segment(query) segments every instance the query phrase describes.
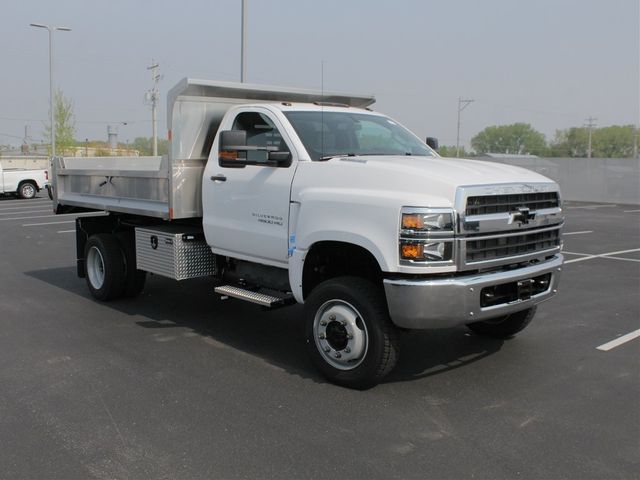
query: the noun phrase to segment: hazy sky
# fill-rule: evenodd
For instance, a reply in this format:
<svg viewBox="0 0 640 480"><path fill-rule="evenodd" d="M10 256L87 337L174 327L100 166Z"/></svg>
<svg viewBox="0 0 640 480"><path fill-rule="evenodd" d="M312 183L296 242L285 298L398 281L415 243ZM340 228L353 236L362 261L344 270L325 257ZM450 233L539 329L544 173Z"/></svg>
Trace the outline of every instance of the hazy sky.
<svg viewBox="0 0 640 480"><path fill-rule="evenodd" d="M588 116L596 117L598 126L639 123L640 13L638 0L248 0L248 82L320 89L321 64L324 60L324 89L376 94L375 109L390 115L421 136L437 136L442 144L455 144L458 96L476 99L462 114L461 137L464 143L488 125L528 122L551 138L557 129L583 125ZM144 92L151 87L151 77L146 68L154 57L162 67L159 133L166 137L165 93L182 77L239 81L240 23L240 0L2 0L0 39L0 144L20 144L27 124L34 140L40 140L49 105L48 33L29 26L32 22L72 27L73 31L55 33L55 82L75 104L77 138L106 139L107 124L120 123L120 142L151 135L150 108L143 103Z"/></svg>

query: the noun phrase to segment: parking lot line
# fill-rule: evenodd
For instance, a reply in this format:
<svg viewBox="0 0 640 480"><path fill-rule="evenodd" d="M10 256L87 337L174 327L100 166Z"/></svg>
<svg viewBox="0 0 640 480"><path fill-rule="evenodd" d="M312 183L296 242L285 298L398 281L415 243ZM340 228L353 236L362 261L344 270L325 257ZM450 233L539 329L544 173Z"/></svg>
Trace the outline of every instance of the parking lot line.
<svg viewBox="0 0 640 480"><path fill-rule="evenodd" d="M24 214L39 213L48 212L52 213L52 209L45 209L47 210L41 209L43 210L34 210L15 212L4 212L0 210L0 215L14 215L19 214L17 215Z"/></svg>
<svg viewBox="0 0 640 480"><path fill-rule="evenodd" d="M622 212L627 213L635 213L640 212L640 209L635 209L637 210L625 210Z"/></svg>
<svg viewBox="0 0 640 480"><path fill-rule="evenodd" d="M52 213L51 215L37 216L22 217L8 218L4 218L0 219L0 221L20 220L27 219L50 218L55 217L70 216L68 215L77 216L95 215L95 212L88 212L86 213L78 213L62 214L56 215Z"/></svg>
<svg viewBox="0 0 640 480"><path fill-rule="evenodd" d="M51 202L51 200L44 198L37 198L39 199L34 199L26 200L28 199L14 200L8 200L0 201L0 206L5 205L13 205L18 203L21 204L29 204L47 202Z"/></svg>
<svg viewBox="0 0 640 480"><path fill-rule="evenodd" d="M67 233L75 233L76 231L74 228L73 230L69 230L57 231L58 234Z"/></svg>
<svg viewBox="0 0 640 480"><path fill-rule="evenodd" d="M611 208L619 206L616 204L603 204L601 205L594 205L574 206L568 206L565 208L570 209L588 209L607 208Z"/></svg>
<svg viewBox="0 0 640 480"><path fill-rule="evenodd" d="M22 206L13 206L5 207L0 204L0 211L21 210L37 208L42 208L46 206L47 206L47 204L43 202L42 203L34 204L27 206L26 205ZM19 213L21 212L17 212L15 213Z"/></svg>
<svg viewBox="0 0 640 480"><path fill-rule="evenodd" d="M562 235L564 236L571 235L575 235L584 234L593 233L593 231L578 231L576 232L563 232Z"/></svg>
<svg viewBox="0 0 640 480"><path fill-rule="evenodd" d="M63 224L71 223L75 223L75 220L71 221L67 221L51 222L37 223L23 224L22 227L29 227L46 225Z"/></svg>
<svg viewBox="0 0 640 480"><path fill-rule="evenodd" d="M594 255L592 254L586 254L570 252L562 252L565 253L575 255L581 255L581 257L565 261L564 264L568 264L582 261L589 260L596 258L608 258L613 259L612 255L616 255L640 251L640 247L636 249L632 249L620 251L603 253ZM623 260L620 258L614 258L618 260ZM632 259L626 259L629 260L636 260Z"/></svg>
<svg viewBox="0 0 640 480"><path fill-rule="evenodd" d="M640 337L640 329L634 331L620 337L616 339L596 347L599 350L604 351L608 351L630 341L636 338Z"/></svg>

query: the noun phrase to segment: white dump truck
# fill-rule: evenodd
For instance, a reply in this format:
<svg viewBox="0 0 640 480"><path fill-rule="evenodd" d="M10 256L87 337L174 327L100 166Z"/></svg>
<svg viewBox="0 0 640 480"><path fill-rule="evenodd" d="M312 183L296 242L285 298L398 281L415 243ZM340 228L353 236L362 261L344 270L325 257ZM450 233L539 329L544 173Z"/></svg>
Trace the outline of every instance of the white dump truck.
<svg viewBox="0 0 640 480"><path fill-rule="evenodd" d="M21 198L26 199L34 198L38 192L49 185L49 177L48 170L44 169L31 169L8 167L4 166L0 159L0 195L16 195Z"/></svg>
<svg viewBox="0 0 640 480"><path fill-rule="evenodd" d="M538 304L556 295L563 260L561 232L564 220L559 185L532 171L500 164L439 157L436 151L393 119L370 110L374 97L242 84L183 79L168 94L169 155L161 157L56 158L54 162L54 200L57 213L93 210L109 214L76 219L77 273L86 280L90 293L101 302L136 295L143 289L147 272L178 280L208 276L217 294L271 308L303 302L307 347L314 365L332 382L354 388L372 387L391 371L398 357L398 330L468 327L476 333L507 339L530 323Z"/></svg>

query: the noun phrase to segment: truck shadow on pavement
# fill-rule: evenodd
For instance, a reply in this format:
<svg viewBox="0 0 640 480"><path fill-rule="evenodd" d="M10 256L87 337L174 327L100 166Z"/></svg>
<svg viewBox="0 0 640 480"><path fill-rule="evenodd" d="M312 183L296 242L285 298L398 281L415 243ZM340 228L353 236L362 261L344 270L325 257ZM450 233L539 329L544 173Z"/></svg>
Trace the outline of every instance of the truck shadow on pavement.
<svg viewBox="0 0 640 480"><path fill-rule="evenodd" d="M326 383L311 364L306 351L302 318L302 305L273 310L264 310L258 306L232 299L223 301L213 291L213 283L206 278L177 282L157 276L149 276L143 293L135 299L123 299L99 304L128 317L135 317L131 325L172 336L174 330L181 330L184 337L201 337L210 345L228 347L256 357L291 374L320 383ZM504 342L475 335L462 328L442 330L400 332L400 359L395 369L383 382L387 384L416 380L451 371L481 360L499 351ZM74 266L25 272L26 275L81 297L83 302L96 302L90 295L83 280L77 277ZM92 318L83 317L82 321L104 322L103 313ZM67 298L60 302L73 301Z"/></svg>

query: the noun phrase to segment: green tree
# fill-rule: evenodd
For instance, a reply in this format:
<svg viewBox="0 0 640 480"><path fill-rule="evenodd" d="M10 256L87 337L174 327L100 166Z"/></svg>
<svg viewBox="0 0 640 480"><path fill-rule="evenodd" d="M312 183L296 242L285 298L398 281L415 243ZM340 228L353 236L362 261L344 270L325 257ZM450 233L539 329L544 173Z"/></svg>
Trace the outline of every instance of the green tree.
<svg viewBox="0 0 640 480"><path fill-rule="evenodd" d="M472 138L471 145L478 154L495 153L527 154L546 155L547 145L546 140L544 135L534 129L530 124L519 123L509 125L491 126L486 128Z"/></svg>
<svg viewBox="0 0 640 480"><path fill-rule="evenodd" d="M592 157L609 158L625 158L633 156L634 148L634 136L637 134L633 125L615 125L592 130ZM588 142L589 132L587 127L573 127L571 128L557 131L554 140L550 146L550 152L552 156L588 157Z"/></svg>
<svg viewBox="0 0 640 480"><path fill-rule="evenodd" d="M152 137L136 137L130 147L134 149L139 151L140 155L144 156L148 156L152 155ZM158 139L158 155L168 155L169 144L168 140L164 139Z"/></svg>
<svg viewBox="0 0 640 480"><path fill-rule="evenodd" d="M467 158L473 155L465 150L462 146L459 149L459 153L460 154L456 155L456 145L448 146L443 145L439 147L438 152L442 157L454 157Z"/></svg>
<svg viewBox="0 0 640 480"><path fill-rule="evenodd" d="M54 94L54 100L55 112L54 117L56 149L56 154L63 155L70 152L72 148L76 146L75 135L75 119L73 107L73 102L65 97L61 89L57 89ZM45 137L51 143L51 124L45 124Z"/></svg>

